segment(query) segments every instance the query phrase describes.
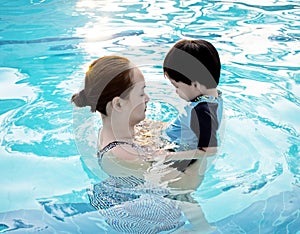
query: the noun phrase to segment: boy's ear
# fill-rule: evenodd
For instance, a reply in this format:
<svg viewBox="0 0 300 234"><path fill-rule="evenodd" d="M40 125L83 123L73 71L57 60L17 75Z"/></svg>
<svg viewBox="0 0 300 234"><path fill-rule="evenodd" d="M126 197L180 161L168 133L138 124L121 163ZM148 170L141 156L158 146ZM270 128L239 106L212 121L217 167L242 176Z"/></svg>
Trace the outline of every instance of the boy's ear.
<svg viewBox="0 0 300 234"><path fill-rule="evenodd" d="M191 82L192 86L193 86L198 89L200 89L201 86L199 82L197 81L193 81Z"/></svg>

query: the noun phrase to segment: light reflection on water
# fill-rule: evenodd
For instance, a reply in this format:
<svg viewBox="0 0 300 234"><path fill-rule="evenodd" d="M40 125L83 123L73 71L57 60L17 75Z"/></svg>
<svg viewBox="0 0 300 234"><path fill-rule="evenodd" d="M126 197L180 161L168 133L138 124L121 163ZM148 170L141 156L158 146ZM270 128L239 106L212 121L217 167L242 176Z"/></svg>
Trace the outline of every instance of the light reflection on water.
<svg viewBox="0 0 300 234"><path fill-rule="evenodd" d="M227 1L202 2L194 1L77 1L17 1L23 4L18 4L13 1L2 1L0 36L0 96L1 176L3 184L10 185L1 196L1 201L7 201L7 193L11 194L10 202L1 202L1 211L14 210L36 206L35 199L71 193L74 189L81 190L90 184L89 173L80 166L78 150L73 131L73 108L69 101L71 95L79 90L88 63L97 57L109 54L119 54L127 57L137 64L142 66L148 85L147 90L152 98L147 113L148 117L168 121L175 117L173 113L166 115L168 108L178 107L179 100L170 84L163 78L161 66L165 54L175 41L184 37L201 38L212 41L220 53L223 70L220 87L223 92L224 104L226 115L226 128L219 158L208 170L206 178L195 194L210 221L215 221L242 210L256 201L265 199L280 192L290 190L300 183L299 136L300 97L299 48L299 4L295 1L264 2L254 1L233 2ZM67 185L56 173L44 173L43 168L35 169L34 165L40 160L47 163L49 172L55 171L61 160L65 160L64 168L69 174L76 167L83 179L79 176ZM53 182L53 193L44 192L48 183L41 183L41 176ZM30 191L29 199L23 199L13 191L17 188L21 192ZM224 207L222 212L213 212L220 204ZM31 182L29 187L24 186L24 180ZM162 108L164 112L159 113L156 108ZM28 176L29 171L36 176ZM23 170L25 174L16 173ZM23 165L26 156L26 167Z"/></svg>

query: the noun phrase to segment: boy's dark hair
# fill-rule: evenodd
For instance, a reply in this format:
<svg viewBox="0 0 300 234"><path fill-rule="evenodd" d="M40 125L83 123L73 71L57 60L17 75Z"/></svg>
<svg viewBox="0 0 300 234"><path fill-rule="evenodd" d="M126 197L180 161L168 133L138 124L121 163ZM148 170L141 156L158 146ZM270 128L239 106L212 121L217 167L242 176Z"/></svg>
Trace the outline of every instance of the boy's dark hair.
<svg viewBox="0 0 300 234"><path fill-rule="evenodd" d="M216 49L210 42L203 40L188 40L184 39L177 42L170 50L167 54L164 60L163 67L164 74L177 82L182 82L186 84L191 85L191 81L197 81L208 88L216 88L219 82L220 75L221 69L221 65L219 55Z"/></svg>

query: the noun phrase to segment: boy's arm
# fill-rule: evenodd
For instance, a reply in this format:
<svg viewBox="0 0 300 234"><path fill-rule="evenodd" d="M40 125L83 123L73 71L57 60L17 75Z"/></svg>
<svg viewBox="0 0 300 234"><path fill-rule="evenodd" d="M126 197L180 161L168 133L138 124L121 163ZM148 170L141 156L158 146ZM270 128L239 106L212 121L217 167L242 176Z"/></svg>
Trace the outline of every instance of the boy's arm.
<svg viewBox="0 0 300 234"><path fill-rule="evenodd" d="M217 114L217 105L215 105L207 103L200 103L199 105L195 107L191 114L191 128L196 135L198 139L198 148L207 151L211 152L216 151L218 145L217 138L218 123Z"/></svg>

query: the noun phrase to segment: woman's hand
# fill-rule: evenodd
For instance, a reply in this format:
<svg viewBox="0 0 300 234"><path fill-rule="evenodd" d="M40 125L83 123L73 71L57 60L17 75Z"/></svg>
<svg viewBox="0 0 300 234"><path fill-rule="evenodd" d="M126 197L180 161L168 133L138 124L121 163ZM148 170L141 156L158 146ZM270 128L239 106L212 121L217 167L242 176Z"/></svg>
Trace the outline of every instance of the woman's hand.
<svg viewBox="0 0 300 234"><path fill-rule="evenodd" d="M146 154L144 160L148 162L153 162L164 161L167 156L168 153L169 152L162 149L158 149L160 150L151 150L151 153L150 151L146 152Z"/></svg>

